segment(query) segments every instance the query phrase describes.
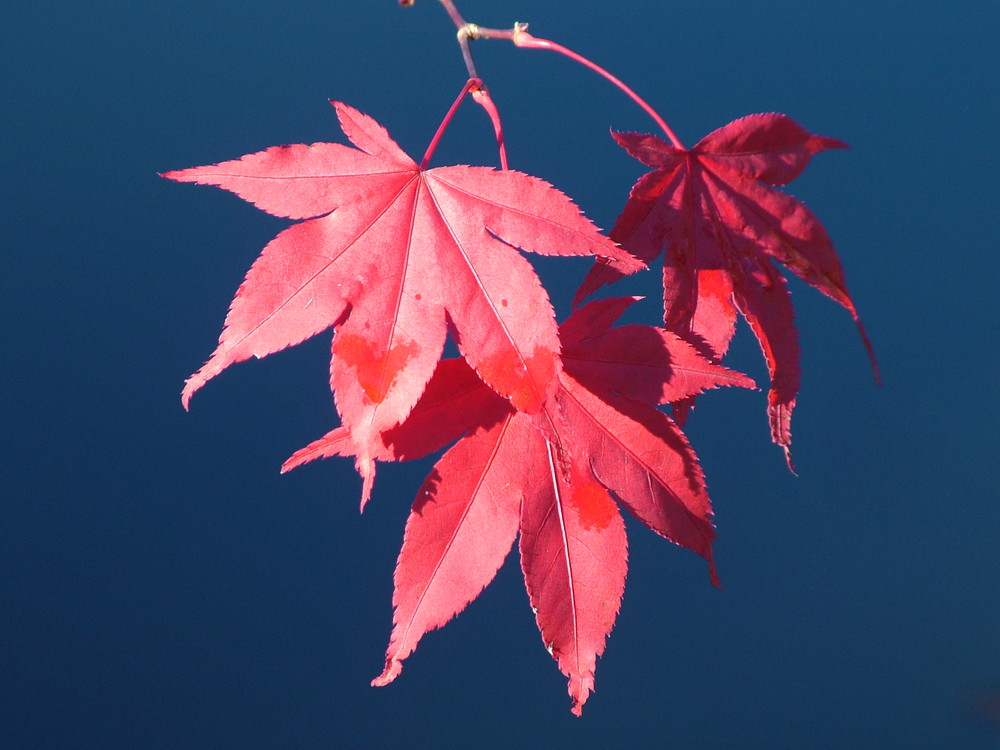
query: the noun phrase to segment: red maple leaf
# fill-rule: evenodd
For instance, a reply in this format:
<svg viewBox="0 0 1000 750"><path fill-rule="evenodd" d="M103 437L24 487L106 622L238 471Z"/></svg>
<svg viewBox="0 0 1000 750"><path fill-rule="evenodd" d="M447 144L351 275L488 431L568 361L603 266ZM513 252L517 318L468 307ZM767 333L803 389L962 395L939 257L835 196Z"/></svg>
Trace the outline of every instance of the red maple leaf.
<svg viewBox="0 0 1000 750"><path fill-rule="evenodd" d="M813 213L795 198L764 185L785 185L801 173L814 154L827 149L847 147L839 140L813 135L782 114L759 114L741 118L709 134L690 150L666 142L652 134L614 133L616 139L634 158L655 169L639 178L610 236L648 264L666 247L664 266L664 320L666 327L690 339L717 362L726 353L734 332L737 311L748 321L762 348L771 378L768 411L773 441L783 447L789 460L790 420L800 383L799 350L791 301L785 280L771 261L778 261L797 276L845 307L854 318L875 368L873 350L846 287L842 267L826 231ZM577 295L577 303L598 288L622 277L615 269L594 266Z"/></svg>
<svg viewBox="0 0 1000 750"><path fill-rule="evenodd" d="M375 120L341 103L334 103L343 131L357 148L336 144L278 146L228 162L166 173L168 179L220 186L276 216L307 220L293 225L271 241L249 271L230 308L218 346L206 364L187 380L182 399L186 407L193 393L228 366L252 356L264 357L336 325L330 380L344 425L348 425L367 499L374 477L373 455L378 434L403 420L420 396L442 352L450 320L462 354L489 386L523 412L538 413L557 389L560 365L557 326L548 298L531 266L514 248L545 254L600 256L627 274L642 266L599 232L567 197L547 183L519 172L482 167L456 166L425 170L406 155Z"/></svg>
<svg viewBox="0 0 1000 750"><path fill-rule="evenodd" d="M425 632L441 626L465 608L493 578L518 536L522 568L529 597L544 643L568 678L574 713L579 714L593 686L595 665L617 616L628 562L625 528L612 496L647 527L706 558L717 583L710 548L714 537L709 499L697 458L675 422L651 404L665 404L720 385L754 386L747 377L713 364L673 333L646 326L610 327L633 298L600 300L580 308L560 329L563 351L550 442L530 416L518 411L484 385L461 358L440 362L425 392L405 422L383 434L378 460L396 460L423 456L464 435L437 463L413 502L395 575L394 624L383 673L372 683L381 686L393 681ZM354 453L348 427L339 427L295 454L283 467L284 471L316 458Z"/></svg>

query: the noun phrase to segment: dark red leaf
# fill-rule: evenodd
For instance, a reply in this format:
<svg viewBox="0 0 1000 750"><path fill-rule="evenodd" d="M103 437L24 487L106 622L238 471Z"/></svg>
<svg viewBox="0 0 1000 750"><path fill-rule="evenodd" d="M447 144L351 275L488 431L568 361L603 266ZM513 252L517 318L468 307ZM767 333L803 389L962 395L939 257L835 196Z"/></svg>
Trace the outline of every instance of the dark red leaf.
<svg viewBox="0 0 1000 750"><path fill-rule="evenodd" d="M654 169L638 180L610 236L648 264L664 250L664 326L686 338L716 362L726 353L733 334L737 310L748 320L760 343L772 378L768 408L773 440L788 452L791 439L790 418L799 385L799 354L787 287L772 263L776 260L793 273L846 308L856 322L875 369L874 353L845 285L841 264L824 228L810 210L790 196L762 184L783 185L799 175L814 154L827 149L847 147L840 141L811 134L782 114L760 114L739 119L710 134L690 150L681 149L651 134L617 133L614 138L633 156ZM576 295L578 302L604 285L622 277L613 267L595 266ZM678 413L685 413L689 400L679 404Z"/></svg>

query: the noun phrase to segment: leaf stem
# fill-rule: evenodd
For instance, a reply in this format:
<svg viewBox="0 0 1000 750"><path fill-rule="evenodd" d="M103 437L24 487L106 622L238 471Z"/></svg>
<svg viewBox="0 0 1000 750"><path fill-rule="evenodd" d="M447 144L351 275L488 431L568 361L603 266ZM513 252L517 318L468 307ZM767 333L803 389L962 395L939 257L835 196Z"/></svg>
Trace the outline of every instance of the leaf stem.
<svg viewBox="0 0 1000 750"><path fill-rule="evenodd" d="M497 138L501 168L507 171L508 165L503 135L503 129L498 110L483 83L480 79L473 77L468 80L452 104L435 133L419 165L420 170L426 169L439 142L464 98L471 92L474 100L486 111L490 118Z"/></svg>
<svg viewBox="0 0 1000 750"><path fill-rule="evenodd" d="M472 89L472 97L487 113L490 118L493 125L497 141L501 169L505 171L509 169L506 151L502 124L498 110L487 89L483 84L478 87Z"/></svg>
<svg viewBox="0 0 1000 750"><path fill-rule="evenodd" d="M512 29L499 29L485 28L466 22L453 0L439 0L458 30L457 36L470 81L479 81L473 88L467 86L446 117L439 132L443 131L462 98L472 90L474 98L490 115L497 137L502 166L506 169L506 157L501 126L499 122L499 114L479 76L468 41L482 38L507 39L519 47L551 50L559 53L587 67L606 79L629 97L648 114L677 149L686 150L679 138L654 108L625 83L598 64L560 44L549 40L535 37L527 31L528 25L524 23L515 23ZM400 0L400 5L412 5L415 0ZM431 145L431 152L436 145L437 136Z"/></svg>
<svg viewBox="0 0 1000 750"><path fill-rule="evenodd" d="M511 38L514 44L519 47L542 49L548 49L559 53L589 68L609 81L628 96L653 119L675 147L682 150L686 150L682 143L674 132L654 109L632 89L607 70L579 54L555 42L535 37L528 33L526 24L515 24L513 32L503 34L503 38ZM493 36L486 33L491 30L480 29L481 36Z"/></svg>
<svg viewBox="0 0 1000 750"><path fill-rule="evenodd" d="M457 8L453 0L439 0L458 30L457 37L469 78L479 78L469 44L469 39L474 37L470 30L474 25L467 23ZM405 3L401 0L401 4L412 5L412 0Z"/></svg>

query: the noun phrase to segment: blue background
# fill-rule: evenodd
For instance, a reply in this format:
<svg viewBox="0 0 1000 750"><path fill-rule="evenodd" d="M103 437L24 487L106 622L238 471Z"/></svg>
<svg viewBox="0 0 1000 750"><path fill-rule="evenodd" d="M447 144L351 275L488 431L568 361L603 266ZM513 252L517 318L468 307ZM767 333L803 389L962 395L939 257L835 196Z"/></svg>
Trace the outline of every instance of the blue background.
<svg viewBox="0 0 1000 750"><path fill-rule="evenodd" d="M1000 688L1000 511L997 464L997 144L1000 2L734 2L463 1L467 20L498 28L520 21L607 66L645 96L688 144L744 113L779 111L854 148L820 155L790 190L818 213L841 252L849 284L879 355L886 386L875 387L852 322L838 305L793 283L805 374L794 425L797 478L767 438L763 392L716 392L701 400L687 431L706 468L716 509L721 592L710 587L702 561L633 525L626 599L582 720L570 716L564 678L541 646L514 558L460 618L425 638L394 685L373 689L391 623L391 576L409 504L429 464L382 467L369 511L357 516L358 482L349 461L326 461L280 476L282 459L336 423L326 384L328 334L271 358L234 367L198 393L188 414L179 407L179 387L213 349L230 297L262 246L286 224L221 191L167 183L158 172L228 159L278 143L342 140L328 98L343 100L377 118L417 158L466 78L451 24L434 0L403 10L392 0L212 3L13 0L0 23L0 219L4 450L0 488L0 748L264 748L381 747L964 748L997 747L1000 732L982 707ZM563 57L492 41L474 44L477 62L504 117L512 166L552 181L608 228L641 167L610 141L607 128L653 130L650 121L614 88ZM446 135L433 163L496 163L492 132L481 110L467 103ZM561 314L588 263L546 260L538 264ZM744 326L728 363L767 382L759 351ZM615 289L650 296L636 315L656 321L657 273Z"/></svg>

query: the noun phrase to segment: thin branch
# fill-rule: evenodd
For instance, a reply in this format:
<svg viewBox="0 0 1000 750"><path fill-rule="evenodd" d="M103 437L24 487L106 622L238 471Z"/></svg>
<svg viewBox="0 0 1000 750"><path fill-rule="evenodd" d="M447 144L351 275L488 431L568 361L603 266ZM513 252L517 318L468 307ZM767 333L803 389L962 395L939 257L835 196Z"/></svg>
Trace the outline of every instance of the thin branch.
<svg viewBox="0 0 1000 750"><path fill-rule="evenodd" d="M466 22L460 13L452 0L439 0L449 15L457 28L460 29L466 25Z"/></svg>
<svg viewBox="0 0 1000 750"><path fill-rule="evenodd" d="M679 138L655 109L626 84L601 66L564 46L550 40L535 37L527 32L528 24L515 23L512 29L500 29L486 28L467 22L458 10L454 0L439 0L458 30L457 37L470 80L480 80L471 51L469 41L477 39L504 39L512 41L518 47L545 49L557 52L589 68L616 86L648 114L676 148L686 150ZM498 126L499 118L495 107L490 108L486 102L492 106L488 93L473 97L486 109L494 123L501 152L501 162L505 161L502 131ZM463 93L486 91L481 82L478 86ZM412 5L415 0L400 0L400 5Z"/></svg>
<svg viewBox="0 0 1000 750"><path fill-rule="evenodd" d="M469 77L472 78L479 78L469 43L470 39L478 38L478 27L472 24L463 24L458 30L457 35L457 39L460 46Z"/></svg>

